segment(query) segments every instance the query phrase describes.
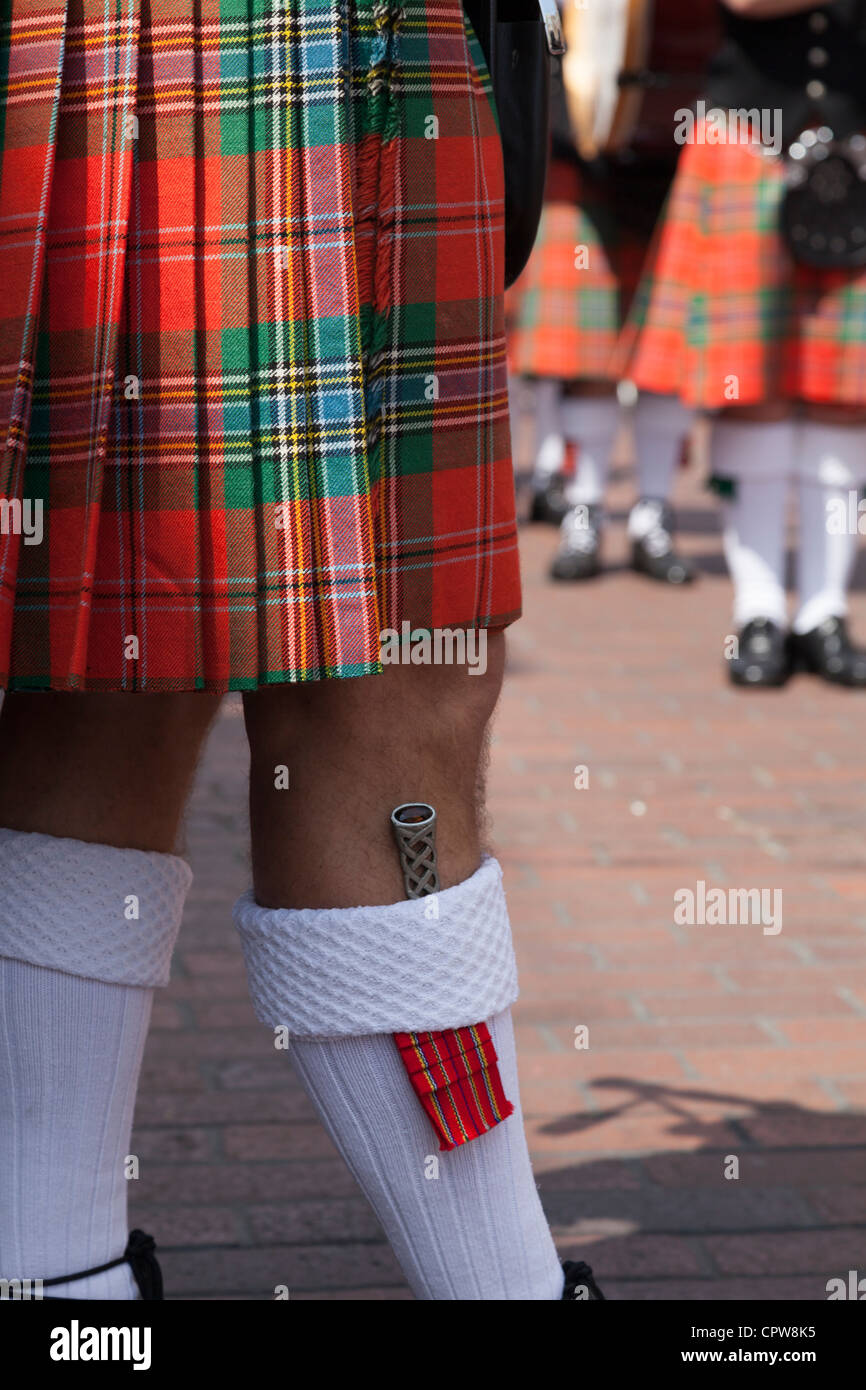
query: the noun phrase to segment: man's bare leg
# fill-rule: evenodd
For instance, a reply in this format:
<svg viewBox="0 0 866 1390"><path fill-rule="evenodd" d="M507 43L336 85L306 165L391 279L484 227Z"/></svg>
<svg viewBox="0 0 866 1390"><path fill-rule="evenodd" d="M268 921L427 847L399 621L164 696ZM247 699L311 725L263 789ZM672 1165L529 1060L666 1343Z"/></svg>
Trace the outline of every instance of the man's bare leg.
<svg viewBox="0 0 866 1390"><path fill-rule="evenodd" d="M220 697L204 693L147 694L43 692L7 694L0 715L0 827L64 837L119 847L170 853L174 850L181 818L204 739L219 706Z"/></svg>
<svg viewBox="0 0 866 1390"><path fill-rule="evenodd" d="M127 1242L125 1157L154 986L164 983L190 877L188 867L172 853L196 760L219 699L206 695L39 694L8 695L0 717L0 1108L7 1120L0 1126L0 1278L55 1279L120 1258ZM54 1297L123 1300L138 1295L127 1263L106 1272L45 1290Z"/></svg>
<svg viewBox="0 0 866 1390"><path fill-rule="evenodd" d="M377 677L247 695L244 704L251 747L251 808L255 897L242 899L236 911L257 1011L264 1023L289 1026L293 1062L331 1135L373 1206L417 1297L431 1300L556 1300L562 1297L563 1276L537 1194L523 1132L509 1007L514 997L510 936L498 864L481 858L479 783L487 725L499 691L504 657L504 635L490 633L486 675L445 667L390 667ZM437 1138L410 1083L391 1033L450 1029L489 1020L505 1093L515 1112L469 1142L437 1155ZM442 890L431 917L429 899L407 902L388 819L395 804L423 799L437 809ZM278 768L289 769L289 789L274 788ZM485 954L479 963L471 949L484 942ZM490 994L506 963L499 996ZM485 1086L478 1072L465 1088Z"/></svg>
<svg viewBox="0 0 866 1390"><path fill-rule="evenodd" d="M477 869L481 858L478 792L487 725L498 698L504 663L504 633L488 634L486 673L474 675L464 666L388 666L380 676L261 690L243 697L251 754L250 807L255 898L262 907L353 907L360 903L391 904L406 896L388 820L392 809L403 801L425 800L437 809L439 859L443 888L465 880ZM277 767L288 767L290 788L277 789Z"/></svg>

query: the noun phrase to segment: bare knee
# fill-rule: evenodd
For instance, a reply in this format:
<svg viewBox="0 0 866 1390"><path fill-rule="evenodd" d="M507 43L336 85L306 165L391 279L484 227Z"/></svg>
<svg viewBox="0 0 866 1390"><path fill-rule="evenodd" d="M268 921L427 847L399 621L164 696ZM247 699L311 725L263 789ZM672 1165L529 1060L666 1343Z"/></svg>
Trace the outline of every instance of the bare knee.
<svg viewBox="0 0 866 1390"><path fill-rule="evenodd" d="M158 694L25 692L7 694L0 716L0 826L145 850L169 851L174 847L178 826L205 735L219 707L220 696L196 692Z"/></svg>
<svg viewBox="0 0 866 1390"><path fill-rule="evenodd" d="M471 875L480 861L479 788L486 729L500 692L504 660L504 634L487 634L485 659L472 675L466 666L394 665L375 676L254 692L244 697L251 756L250 804L254 882L257 901L266 906L345 906L396 901L405 894L390 827L390 814L397 804L423 800L437 808L440 875L445 888Z"/></svg>
<svg viewBox="0 0 866 1390"><path fill-rule="evenodd" d="M417 744L430 740L482 737L498 700L504 672L505 634L499 630L478 633L477 662L452 664L395 664L386 666L381 675L262 689L244 696L245 719L254 761L258 753L268 757L275 745L297 747L301 752L318 732L330 743L349 738L354 745L411 740Z"/></svg>
<svg viewBox="0 0 866 1390"><path fill-rule="evenodd" d="M69 693L48 691L37 693L14 692L6 695L0 715L0 754L11 757L20 739L43 746L65 747L70 753L83 746L89 755L108 747L134 757L143 742L161 758L174 761L184 753L175 746L183 737L197 738L207 730L219 705L220 696L189 692L151 694L114 692Z"/></svg>

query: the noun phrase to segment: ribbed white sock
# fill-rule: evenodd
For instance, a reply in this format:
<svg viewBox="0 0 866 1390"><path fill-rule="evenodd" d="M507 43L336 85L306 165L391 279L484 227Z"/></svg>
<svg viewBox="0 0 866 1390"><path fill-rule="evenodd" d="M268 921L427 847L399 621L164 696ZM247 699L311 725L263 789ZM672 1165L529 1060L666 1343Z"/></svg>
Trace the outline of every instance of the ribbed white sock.
<svg viewBox="0 0 866 1390"><path fill-rule="evenodd" d="M81 978L0 957L0 1085L4 1114L0 1138L0 1269L4 1278L51 1278L106 1263L122 1254L127 1240L127 1181L123 1168L129 1149L136 1087L151 1011L152 991ZM138 1295L130 1267L124 1264L102 1274L45 1290L54 1298L134 1300Z"/></svg>
<svg viewBox="0 0 866 1390"><path fill-rule="evenodd" d="M801 478L798 485L799 523L799 539L797 560L798 608L792 626L797 633L803 634L814 629L830 616L844 617L848 610L847 591L858 548L858 535L846 530L829 530L827 522L829 504L837 504L844 509L847 505L848 489L828 485Z"/></svg>
<svg viewBox="0 0 866 1390"><path fill-rule="evenodd" d="M167 983L170 958L191 876L187 864L174 857L2 830L0 839L0 1185L0 1278L45 1280L105 1263L122 1255L128 1239L126 1159L128 1155L137 1081L150 1016L153 987ZM139 1296L128 1264L90 1278L48 1288L45 1293L58 1298L126 1300Z"/></svg>
<svg viewBox="0 0 866 1390"><path fill-rule="evenodd" d="M561 416L565 438L579 445L576 476L566 485L565 496L570 507L602 503L607 481L610 457L620 419L620 407L615 395L600 397L567 397L562 401Z"/></svg>
<svg viewBox="0 0 866 1390"><path fill-rule="evenodd" d="M847 592L858 547L858 531L849 525L838 525L839 517L849 521L851 510L849 494L856 494L866 477L866 428L851 426L831 426L807 420L800 428L797 451L797 469L799 476L799 542L797 570L799 605L792 627L800 634L811 631L830 616L841 617L848 612ZM855 495L853 513L857 517L857 501Z"/></svg>
<svg viewBox="0 0 866 1390"><path fill-rule="evenodd" d="M724 550L734 590L733 619L738 628L757 618L767 618L783 628L787 625L787 608L785 588L785 519L789 485L786 479L738 479L736 499L724 503Z"/></svg>
<svg viewBox="0 0 866 1390"><path fill-rule="evenodd" d="M380 907L324 910L272 910L259 907L248 892L235 908L256 1014L266 1025L288 1027L294 1062L331 1135L377 1213L417 1297L438 1300L556 1300L562 1295L563 1277L533 1180L522 1127L509 1007L517 993L513 951L499 864L489 857L471 878L434 896ZM405 1072L392 1033L446 1030L489 1019L506 1097L516 1106L513 1114L470 1143L444 1153Z"/></svg>
<svg viewBox="0 0 866 1390"><path fill-rule="evenodd" d="M293 1063L325 1126L376 1213L416 1297L423 1300L494 1301L552 1301L562 1298L563 1274L535 1186L524 1133L510 1010L493 1017L490 1027L506 1096L515 1104L515 1112L484 1135L452 1151L440 1153L432 1129L412 1089L392 1037L380 1035L319 1041L292 1040L290 1051Z"/></svg>
<svg viewBox="0 0 866 1390"><path fill-rule="evenodd" d="M634 413L634 426L639 499L629 515L628 534L630 539L639 540L648 534L658 522L658 510L642 506L642 498L669 501L684 439L692 423L694 412L682 404L678 397L641 392Z"/></svg>
<svg viewBox="0 0 866 1390"><path fill-rule="evenodd" d="M784 628L787 624L787 607L785 591L785 554L786 510L794 461L794 424L788 420L779 422L741 422L719 421L714 425L711 442L712 473L716 476L735 480L735 497L724 505L724 549L734 589L733 620L738 627L763 616Z"/></svg>
<svg viewBox="0 0 866 1390"><path fill-rule="evenodd" d="M565 454L565 442L563 436L560 416L561 402L561 382L551 379L538 379L532 383L532 395L534 419L534 451L533 484L536 489L542 490L555 475L562 471Z"/></svg>

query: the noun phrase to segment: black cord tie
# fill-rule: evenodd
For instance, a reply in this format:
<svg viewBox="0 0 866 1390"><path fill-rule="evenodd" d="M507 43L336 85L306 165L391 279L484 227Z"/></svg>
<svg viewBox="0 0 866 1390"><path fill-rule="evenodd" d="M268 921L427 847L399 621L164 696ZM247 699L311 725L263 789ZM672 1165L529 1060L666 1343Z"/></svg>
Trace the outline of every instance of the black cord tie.
<svg viewBox="0 0 866 1390"><path fill-rule="evenodd" d="M162 1273L155 1255L156 1245L154 1238L139 1229L134 1229L130 1234L124 1254L118 1258L95 1267L69 1275L42 1280L42 1287L56 1286L99 1274L125 1263L129 1263L143 1301L164 1301Z"/></svg>

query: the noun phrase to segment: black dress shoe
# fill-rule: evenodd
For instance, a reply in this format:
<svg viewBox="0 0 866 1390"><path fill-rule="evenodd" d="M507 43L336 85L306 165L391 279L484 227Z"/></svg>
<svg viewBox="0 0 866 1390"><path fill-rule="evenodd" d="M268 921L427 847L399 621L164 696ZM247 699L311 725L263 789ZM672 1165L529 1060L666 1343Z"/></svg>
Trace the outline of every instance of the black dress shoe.
<svg viewBox="0 0 866 1390"><path fill-rule="evenodd" d="M584 1262L564 1261L562 1266L565 1276L565 1284L561 1301L574 1301L578 1296L587 1301L606 1301L605 1296L594 1279L592 1269Z"/></svg>
<svg viewBox="0 0 866 1390"><path fill-rule="evenodd" d="M599 505L587 506L582 504L571 509L562 523L560 545L550 567L550 577L560 581L573 582L592 578L600 573L601 509Z"/></svg>
<svg viewBox="0 0 866 1390"><path fill-rule="evenodd" d="M682 585L692 582L695 576L694 568L675 551L673 543L673 511L662 499L642 498L636 505L646 512L652 524L648 532L632 545L632 567L637 571L657 581L672 585Z"/></svg>
<svg viewBox="0 0 866 1390"><path fill-rule="evenodd" d="M831 616L806 634L791 634L792 653L796 668L814 673L831 682L851 687L866 687L866 651L853 645L849 636L845 618Z"/></svg>
<svg viewBox="0 0 866 1390"><path fill-rule="evenodd" d="M774 622L765 618L757 618L746 624L739 635L738 656L729 660L729 675L733 684L756 687L779 687L785 684L792 672L791 648L787 634Z"/></svg>
<svg viewBox="0 0 866 1390"><path fill-rule="evenodd" d="M533 492L529 520L538 523L560 526L569 510L569 505L565 497L565 479L560 475L554 475L543 488L535 488Z"/></svg>

